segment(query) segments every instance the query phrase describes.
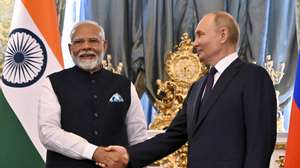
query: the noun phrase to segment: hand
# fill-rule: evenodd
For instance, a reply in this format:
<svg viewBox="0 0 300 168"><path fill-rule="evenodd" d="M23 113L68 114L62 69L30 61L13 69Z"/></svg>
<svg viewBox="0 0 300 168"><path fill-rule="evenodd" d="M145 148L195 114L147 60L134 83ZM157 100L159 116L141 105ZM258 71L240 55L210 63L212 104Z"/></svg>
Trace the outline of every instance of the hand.
<svg viewBox="0 0 300 168"><path fill-rule="evenodd" d="M107 152L111 152L109 153L113 155L112 156L116 158L116 157L118 158L118 162L119 162L125 166L127 166L127 165L129 161L129 156L127 151L126 148L125 148L121 146L114 145L110 146L104 149Z"/></svg>
<svg viewBox="0 0 300 168"><path fill-rule="evenodd" d="M108 168L125 168L127 165L129 161L129 159L127 151L124 147L120 146L108 146L110 147L100 149L105 151L101 151L102 155L102 157L95 161L97 162L96 164L103 167ZM96 151L95 154L97 151L96 149Z"/></svg>
<svg viewBox="0 0 300 168"><path fill-rule="evenodd" d="M98 147L95 151L93 155L92 160L96 161L96 165L103 167L107 167L107 165L105 165L111 162L110 156L109 158L108 156L108 152L106 152L104 147Z"/></svg>

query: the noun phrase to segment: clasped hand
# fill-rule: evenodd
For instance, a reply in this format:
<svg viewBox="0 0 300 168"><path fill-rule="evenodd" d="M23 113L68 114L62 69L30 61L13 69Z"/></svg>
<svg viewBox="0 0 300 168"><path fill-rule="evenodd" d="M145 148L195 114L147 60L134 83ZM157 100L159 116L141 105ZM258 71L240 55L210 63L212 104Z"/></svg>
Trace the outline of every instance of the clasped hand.
<svg viewBox="0 0 300 168"><path fill-rule="evenodd" d="M125 168L127 165L129 161L129 159L127 151L124 147L120 146L110 146L106 147L98 147L94 153L93 158L94 161L96 161L96 165L100 166L104 168Z"/></svg>

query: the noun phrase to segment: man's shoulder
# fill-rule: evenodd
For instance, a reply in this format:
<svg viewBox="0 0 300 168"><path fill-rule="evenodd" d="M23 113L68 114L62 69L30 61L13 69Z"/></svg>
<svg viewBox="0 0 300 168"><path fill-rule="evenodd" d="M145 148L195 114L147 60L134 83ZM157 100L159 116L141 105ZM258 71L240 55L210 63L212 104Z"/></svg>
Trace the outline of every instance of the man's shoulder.
<svg viewBox="0 0 300 168"><path fill-rule="evenodd" d="M251 63L245 63L245 64L242 69L241 67L241 71L240 75L242 76L241 78L245 81L251 81L262 82L268 80L270 80L270 77L266 69L263 67L259 65Z"/></svg>
<svg viewBox="0 0 300 168"><path fill-rule="evenodd" d="M109 77L113 80L120 81L129 82L130 84L130 81L126 76L114 73L105 69L102 70L105 76Z"/></svg>
<svg viewBox="0 0 300 168"><path fill-rule="evenodd" d="M243 67L242 70L243 71L247 72L245 73L256 74L267 74L267 73L266 69L259 65L252 63L245 62Z"/></svg>
<svg viewBox="0 0 300 168"><path fill-rule="evenodd" d="M47 76L52 77L57 77L62 76L73 71L74 71L74 66L73 68L69 68L61 70L62 71L55 72Z"/></svg>

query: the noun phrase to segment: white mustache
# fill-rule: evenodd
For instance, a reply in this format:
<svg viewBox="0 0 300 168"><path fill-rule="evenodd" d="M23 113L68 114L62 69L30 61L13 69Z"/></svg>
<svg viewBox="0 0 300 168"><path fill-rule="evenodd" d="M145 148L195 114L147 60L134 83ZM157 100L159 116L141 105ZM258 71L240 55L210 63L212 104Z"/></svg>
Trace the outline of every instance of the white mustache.
<svg viewBox="0 0 300 168"><path fill-rule="evenodd" d="M96 55L96 52L95 52L91 50L86 50L88 51L80 51L78 54L79 57L83 55Z"/></svg>

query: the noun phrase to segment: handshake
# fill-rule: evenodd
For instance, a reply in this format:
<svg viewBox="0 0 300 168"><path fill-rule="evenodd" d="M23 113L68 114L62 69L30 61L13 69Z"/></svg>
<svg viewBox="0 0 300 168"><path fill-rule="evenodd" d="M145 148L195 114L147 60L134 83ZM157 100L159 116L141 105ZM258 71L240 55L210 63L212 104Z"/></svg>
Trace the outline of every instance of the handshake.
<svg viewBox="0 0 300 168"><path fill-rule="evenodd" d="M104 168L125 168L127 165L129 161L129 157L127 151L124 147L120 146L110 146L106 147L98 147L95 151L93 155L93 160L96 161L96 165L100 166Z"/></svg>

